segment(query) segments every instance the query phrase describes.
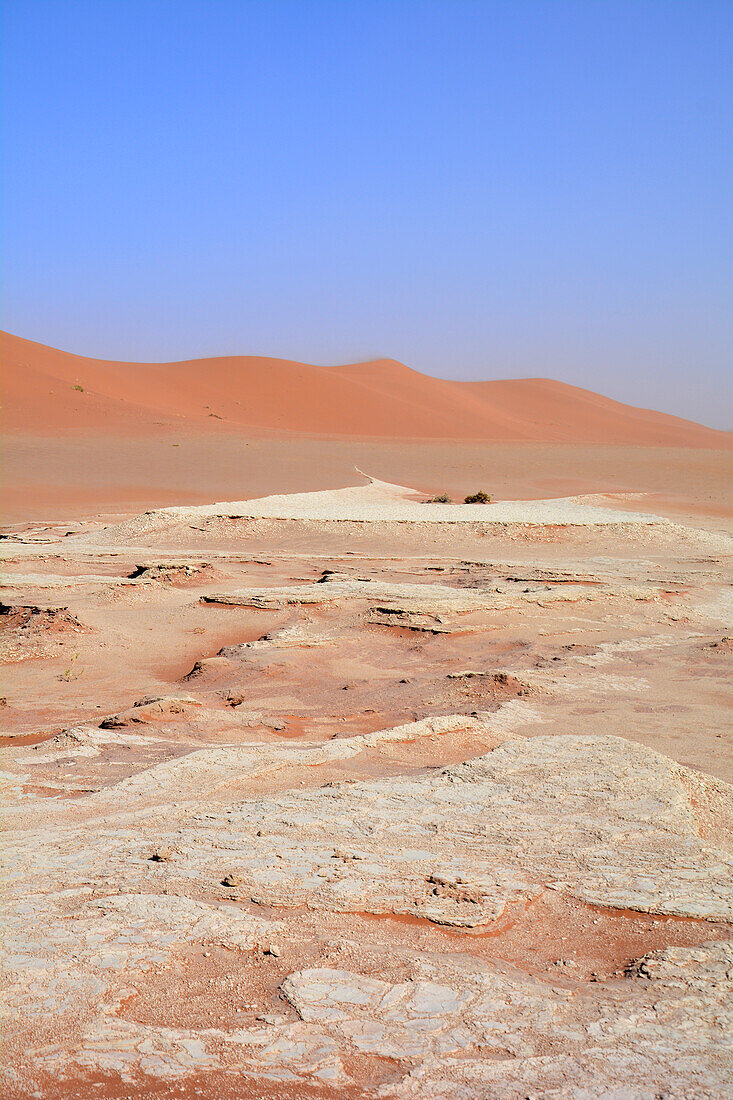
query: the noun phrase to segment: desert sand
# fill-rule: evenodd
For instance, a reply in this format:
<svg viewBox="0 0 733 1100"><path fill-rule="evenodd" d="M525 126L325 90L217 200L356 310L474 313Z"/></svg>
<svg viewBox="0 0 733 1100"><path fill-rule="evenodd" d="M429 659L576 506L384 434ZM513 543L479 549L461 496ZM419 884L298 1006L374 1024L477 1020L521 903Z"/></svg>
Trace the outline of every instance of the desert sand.
<svg viewBox="0 0 733 1100"><path fill-rule="evenodd" d="M96 363L7 337L14 370L5 400L5 517L0 632L4 663L1 766L4 785L5 1096L111 1098L516 1100L521 1097L724 1098L733 1068L733 757L730 750L733 549L730 436L547 382L446 384L388 362L339 369L277 363L284 390L249 393L259 361L242 359L150 367ZM458 500L479 487L496 496L490 505L427 503L441 489Z"/></svg>
<svg viewBox="0 0 733 1100"><path fill-rule="evenodd" d="M497 497L518 499L593 493L644 493L664 515L678 510L733 515L733 436L669 416L625 406L592 393L550 381L452 383L430 378L392 361L333 369L245 357L174 364L103 363L62 352L3 333L0 340L3 368L3 476L0 483L2 512L5 524L131 513L162 505L193 504L352 485L356 467L388 481L409 485L429 494L447 492L457 500L484 483Z"/></svg>
<svg viewBox="0 0 733 1100"><path fill-rule="evenodd" d="M427 376L391 359L331 368L262 357L235 357L155 364L112 362L84 358L3 333L0 337L0 355L4 367L3 404L5 430L79 436L100 431L159 435L161 428L221 426L221 430L244 429L254 434L302 433L342 438L374 438L619 443L733 449L732 436L673 416L631 407L579 388L545 379L486 382L453 382Z"/></svg>

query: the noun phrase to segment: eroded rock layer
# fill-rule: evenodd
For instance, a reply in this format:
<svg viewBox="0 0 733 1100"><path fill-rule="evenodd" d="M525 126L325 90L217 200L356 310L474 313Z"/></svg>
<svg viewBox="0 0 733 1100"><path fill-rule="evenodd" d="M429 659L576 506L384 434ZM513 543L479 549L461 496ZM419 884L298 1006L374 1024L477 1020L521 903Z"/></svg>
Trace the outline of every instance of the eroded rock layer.
<svg viewBox="0 0 733 1100"><path fill-rule="evenodd" d="M612 519L619 502L551 502L522 519L517 501L496 520L433 521L400 490L382 485L292 501L168 511L110 526L79 524L72 533L27 529L5 543L4 599L3 799L4 1094L10 1097L382 1097L460 1100L531 1097L725 1097L732 1061L733 795L727 737L730 708L730 561L728 536L665 525L646 514ZM381 519L371 514L381 498L393 501ZM338 507L346 500L348 525L339 529Z"/></svg>

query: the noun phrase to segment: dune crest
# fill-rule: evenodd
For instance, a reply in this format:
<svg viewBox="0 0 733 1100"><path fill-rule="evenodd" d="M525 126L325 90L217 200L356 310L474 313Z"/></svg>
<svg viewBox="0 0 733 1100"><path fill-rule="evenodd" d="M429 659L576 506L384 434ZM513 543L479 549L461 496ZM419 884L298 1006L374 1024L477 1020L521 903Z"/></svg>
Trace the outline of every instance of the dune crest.
<svg viewBox="0 0 733 1100"><path fill-rule="evenodd" d="M249 434L346 438L495 440L500 441L617 443L730 449L733 445L732 435L662 413L632 407L577 387L546 379L473 382L459 382L430 377L393 360L379 360L347 366L325 367L281 359L242 356L150 364L115 362L85 358L4 333L0 337L3 372L3 414L5 430L65 436L91 432L150 435L167 428L245 431Z"/></svg>

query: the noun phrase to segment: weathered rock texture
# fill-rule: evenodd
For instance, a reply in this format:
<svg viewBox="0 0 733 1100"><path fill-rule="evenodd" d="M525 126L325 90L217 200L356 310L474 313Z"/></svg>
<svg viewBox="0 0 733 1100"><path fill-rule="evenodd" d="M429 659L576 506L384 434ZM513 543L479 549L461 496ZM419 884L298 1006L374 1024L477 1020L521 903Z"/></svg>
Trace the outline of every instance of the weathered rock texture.
<svg viewBox="0 0 733 1100"><path fill-rule="evenodd" d="M673 546L674 526L573 501L497 513L492 520L431 521L434 508L378 486L295 500L160 512L105 530L17 537L6 548L8 662L2 720L3 814L4 1094L11 1098L212 1096L217 1100L358 1097L450 1100L720 1098L729 1096L732 1062L733 795L727 737L730 710L730 563L722 536L693 532ZM49 605L49 589L64 586L64 608ZM271 523L300 524L285 538ZM139 552L146 538L156 545L153 558ZM532 537L521 544L522 514Z"/></svg>

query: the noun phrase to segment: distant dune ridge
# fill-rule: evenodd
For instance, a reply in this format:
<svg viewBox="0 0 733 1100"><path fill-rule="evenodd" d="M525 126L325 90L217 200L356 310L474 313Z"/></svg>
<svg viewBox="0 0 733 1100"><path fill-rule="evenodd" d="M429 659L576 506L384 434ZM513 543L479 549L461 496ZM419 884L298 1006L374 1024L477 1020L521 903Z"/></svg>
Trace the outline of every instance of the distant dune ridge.
<svg viewBox="0 0 733 1100"><path fill-rule="evenodd" d="M149 435L167 428L235 430L255 435L304 435L393 439L445 439L503 441L616 443L732 449L733 436L677 417L626 405L580 388L547 379L473 382L458 382L429 377L391 359L344 366L326 367L272 358L238 356L159 364L123 363L85 358L4 333L1 337L3 430L69 436L91 432Z"/></svg>

